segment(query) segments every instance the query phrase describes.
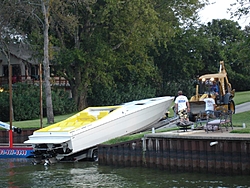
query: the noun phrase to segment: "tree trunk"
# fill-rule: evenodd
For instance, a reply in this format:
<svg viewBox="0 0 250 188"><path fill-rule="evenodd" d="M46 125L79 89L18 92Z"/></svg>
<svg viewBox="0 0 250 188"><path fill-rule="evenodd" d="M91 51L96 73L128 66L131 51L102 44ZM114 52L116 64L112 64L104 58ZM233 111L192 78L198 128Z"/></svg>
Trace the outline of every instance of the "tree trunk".
<svg viewBox="0 0 250 188"><path fill-rule="evenodd" d="M49 39L48 35L49 25L49 2L50 0L41 0L42 10L44 17L44 63L43 61L44 67L44 75L45 87L46 103L47 121L48 124L50 124L54 123L54 118L52 101L51 88L50 81L50 77L49 58Z"/></svg>
<svg viewBox="0 0 250 188"><path fill-rule="evenodd" d="M13 82L12 84L13 71L10 58L10 50L6 42L2 41L1 43L3 44L2 47L3 45L2 49L1 49L7 60L8 64L9 80L8 78L9 84L9 90L10 102L9 100L10 108L10 125L12 128L12 121L14 121L14 113L12 99L12 86Z"/></svg>
<svg viewBox="0 0 250 188"><path fill-rule="evenodd" d="M81 92L81 93L78 97L78 104L77 102L78 106L77 104L78 108L79 112L80 111L88 107L87 100L87 98L85 94L82 94L87 92Z"/></svg>
<svg viewBox="0 0 250 188"><path fill-rule="evenodd" d="M72 94L72 96L74 100L77 105L78 112L79 111L80 111L86 108L87 106L88 108L87 99L87 94L86 89L88 88L83 89L85 90L81 90L77 89L81 86L77 85L75 85L71 88Z"/></svg>

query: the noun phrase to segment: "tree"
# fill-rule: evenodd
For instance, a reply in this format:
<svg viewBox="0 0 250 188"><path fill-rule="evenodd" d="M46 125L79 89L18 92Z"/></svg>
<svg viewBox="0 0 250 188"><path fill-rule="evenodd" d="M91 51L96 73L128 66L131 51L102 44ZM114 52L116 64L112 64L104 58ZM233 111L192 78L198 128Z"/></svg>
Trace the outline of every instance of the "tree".
<svg viewBox="0 0 250 188"><path fill-rule="evenodd" d="M50 5L50 0L41 0L41 5L42 11L44 18L44 26L43 30L44 34L43 33L44 39L44 63L43 61L45 87L46 101L47 122L51 124L52 123L54 123L54 117L53 108L51 90L50 81L50 77L49 58L49 23Z"/></svg>
<svg viewBox="0 0 250 188"><path fill-rule="evenodd" d="M236 90L245 90L249 89L249 63L248 59L249 49L249 35L248 30L242 30L238 23L233 21L223 19L221 20L213 20L205 25L201 25L196 27L182 28L179 31L171 41L167 43L167 51L164 47L158 49L160 55L153 54L154 60L161 71L163 81L161 93L175 94L179 90L183 90L187 96L192 96L194 93L194 82L196 77L205 74L214 73L218 72L220 61L224 61L226 66L230 81Z"/></svg>
<svg viewBox="0 0 250 188"><path fill-rule="evenodd" d="M9 107L10 111L9 119L11 126L12 124L12 120L14 120L13 106L12 99L12 80L10 80L10 77L12 77L11 54L10 56L10 44L12 44L18 42L17 37L15 37L15 34L17 34L15 30L11 28L8 28L9 23L10 19L7 13L2 11L2 9L0 9L0 15L2 15L0 18L0 52L3 54L7 61L8 65L8 69L9 69L8 73L9 87L8 86L9 93L8 91L9 99Z"/></svg>
<svg viewBox="0 0 250 188"><path fill-rule="evenodd" d="M217 58L219 61L224 60L230 80L236 90L245 90L249 89L249 76L248 78L249 68L250 64L248 60L249 38L249 34L246 29L242 30L238 23L230 20L221 19L223 20L214 20L205 27L205 32L208 38L212 41L211 45L215 46L217 48L213 48L212 53L213 60L217 60L213 58ZM212 66L216 67L213 61L206 61L206 67Z"/></svg>
<svg viewBox="0 0 250 188"><path fill-rule="evenodd" d="M227 9L230 11L231 17L235 17L239 19L240 19L245 17L247 21L247 17L249 16L250 10L250 2L247 0L237 0L235 3L231 4L231 8Z"/></svg>
<svg viewBox="0 0 250 188"><path fill-rule="evenodd" d="M15 4L14 0L4 1L5 9L9 6L13 10L17 10L11 26L22 32L27 38L31 44L37 43L39 47L41 43L39 34L47 35L48 23L46 18L49 18L49 31L50 44L49 49L50 55L45 51L44 56L45 69L48 64L47 57L56 67L54 71L69 80L73 96L80 110L88 106L87 102L88 96L92 91L92 83L103 85L112 88L127 82L129 87L137 80L138 85L148 83L153 87L155 83L159 86L161 82L157 76L158 70L149 54L149 50L157 50L158 46L166 47L166 43L175 35L178 27L186 25L196 18L196 10L205 5L197 0L184 0L180 2L160 0L155 1L149 0L131 1L127 0L123 1L102 0L104 1L82 0L53 0L19 1ZM46 80L49 78L49 71L45 70L48 76ZM57 59L53 56L57 52ZM46 39L43 44L47 43ZM124 69L127 74L123 73ZM43 12L41 12L41 5Z"/></svg>
<svg viewBox="0 0 250 188"><path fill-rule="evenodd" d="M4 22L6 29L14 30L18 33L22 33L22 34L19 40L23 43L27 38L33 32L32 28L36 28L39 33L40 27L43 32L44 40L44 58L43 62L44 64L45 86L46 99L47 117L47 123L53 123L54 121L53 108L51 94L50 80L49 61L49 37L48 33L49 27L49 10L50 4L52 0L38 0L30 2L28 1L19 1L10 0L6 1L2 1L1 4L2 10L1 8L1 13L3 20L10 16L9 22ZM8 14L9 9L13 11L12 14ZM39 12L39 8L41 8L40 10Z"/></svg>
<svg viewBox="0 0 250 188"><path fill-rule="evenodd" d="M55 23L56 32L54 37L61 39L57 44L61 46L55 63L57 66L57 73L60 73L69 80L73 96L77 104L79 110L85 108L87 104L88 95L92 92L92 83L103 85L109 88L116 88L121 83L132 83L136 80L140 80L140 84L151 81L156 81L157 67L154 65L153 58L148 55L149 48L154 49L159 45L166 46L166 42L174 35L181 22L187 20L193 16L195 11L201 6L198 1L183 1L178 4L173 1L161 1L142 0L140 1L103 1L93 2L91 1L79 2L72 7L72 12L78 19L77 27L70 33L66 30L60 29L59 23ZM149 76L152 72L154 76ZM160 84L158 79L157 85Z"/></svg>

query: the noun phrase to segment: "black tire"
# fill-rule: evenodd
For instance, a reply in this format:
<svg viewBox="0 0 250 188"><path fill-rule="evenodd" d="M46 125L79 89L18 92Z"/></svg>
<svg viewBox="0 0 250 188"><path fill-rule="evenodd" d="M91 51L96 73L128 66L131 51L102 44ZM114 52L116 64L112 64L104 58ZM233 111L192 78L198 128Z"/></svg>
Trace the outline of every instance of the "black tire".
<svg viewBox="0 0 250 188"><path fill-rule="evenodd" d="M189 113L189 120L193 122L197 121L196 120L196 117L191 113Z"/></svg>
<svg viewBox="0 0 250 188"><path fill-rule="evenodd" d="M99 150L95 149L92 154L92 159L91 157L92 161L93 161L97 162L98 160L98 151Z"/></svg>
<svg viewBox="0 0 250 188"><path fill-rule="evenodd" d="M228 105L228 110L232 111L233 114L235 114L235 104L233 100L230 100L229 104Z"/></svg>

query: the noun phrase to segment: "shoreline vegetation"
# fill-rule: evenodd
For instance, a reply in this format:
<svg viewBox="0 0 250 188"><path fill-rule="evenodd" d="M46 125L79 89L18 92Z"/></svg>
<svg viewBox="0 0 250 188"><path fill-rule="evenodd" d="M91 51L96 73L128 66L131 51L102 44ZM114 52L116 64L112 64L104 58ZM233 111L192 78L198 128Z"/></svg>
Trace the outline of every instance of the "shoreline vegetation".
<svg viewBox="0 0 250 188"><path fill-rule="evenodd" d="M233 126L236 127L241 127L244 122L246 126L247 127L243 129L239 129L231 131L231 132L238 133L250 133L250 126L249 111L237 114L233 114ZM41 128L40 122L40 118L35 120L19 121L13 121L12 125L16 127L18 127L22 129L37 129ZM236 105L242 104L246 102L250 102L250 91L246 91L242 92L236 92L234 99ZM132 135L124 136L120 138L117 138L111 142L114 143L112 142L118 143L116 142L126 141L143 137L143 135L148 133L150 132L142 132L144 133L140 133ZM75 113L71 114L63 115L53 117L55 118L55 123L59 122L75 114ZM175 130L178 128L165 128L167 129L156 130L156 132L163 132ZM43 118L42 123L43 121L43 127L49 126L44 122L47 122L47 118ZM170 117L174 116L173 115L172 109L169 109L170 113Z"/></svg>

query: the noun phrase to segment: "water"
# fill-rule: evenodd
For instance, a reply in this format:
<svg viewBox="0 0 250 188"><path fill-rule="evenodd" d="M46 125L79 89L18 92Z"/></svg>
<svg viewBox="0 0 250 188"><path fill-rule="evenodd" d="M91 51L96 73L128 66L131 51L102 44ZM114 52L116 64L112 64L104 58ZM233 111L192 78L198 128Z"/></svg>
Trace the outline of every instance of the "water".
<svg viewBox="0 0 250 188"><path fill-rule="evenodd" d="M105 166L101 166L93 162L63 163L58 163L50 166L34 165L31 163L31 159L0 159L0 165L1 169L0 174L0 187L7 188L110 188L155 188L177 188L181 187L190 188L202 187L217 188L228 188L234 187L241 188L250 187L250 183L249 176L223 176L192 173L172 173L164 171L144 168L122 168Z"/></svg>

